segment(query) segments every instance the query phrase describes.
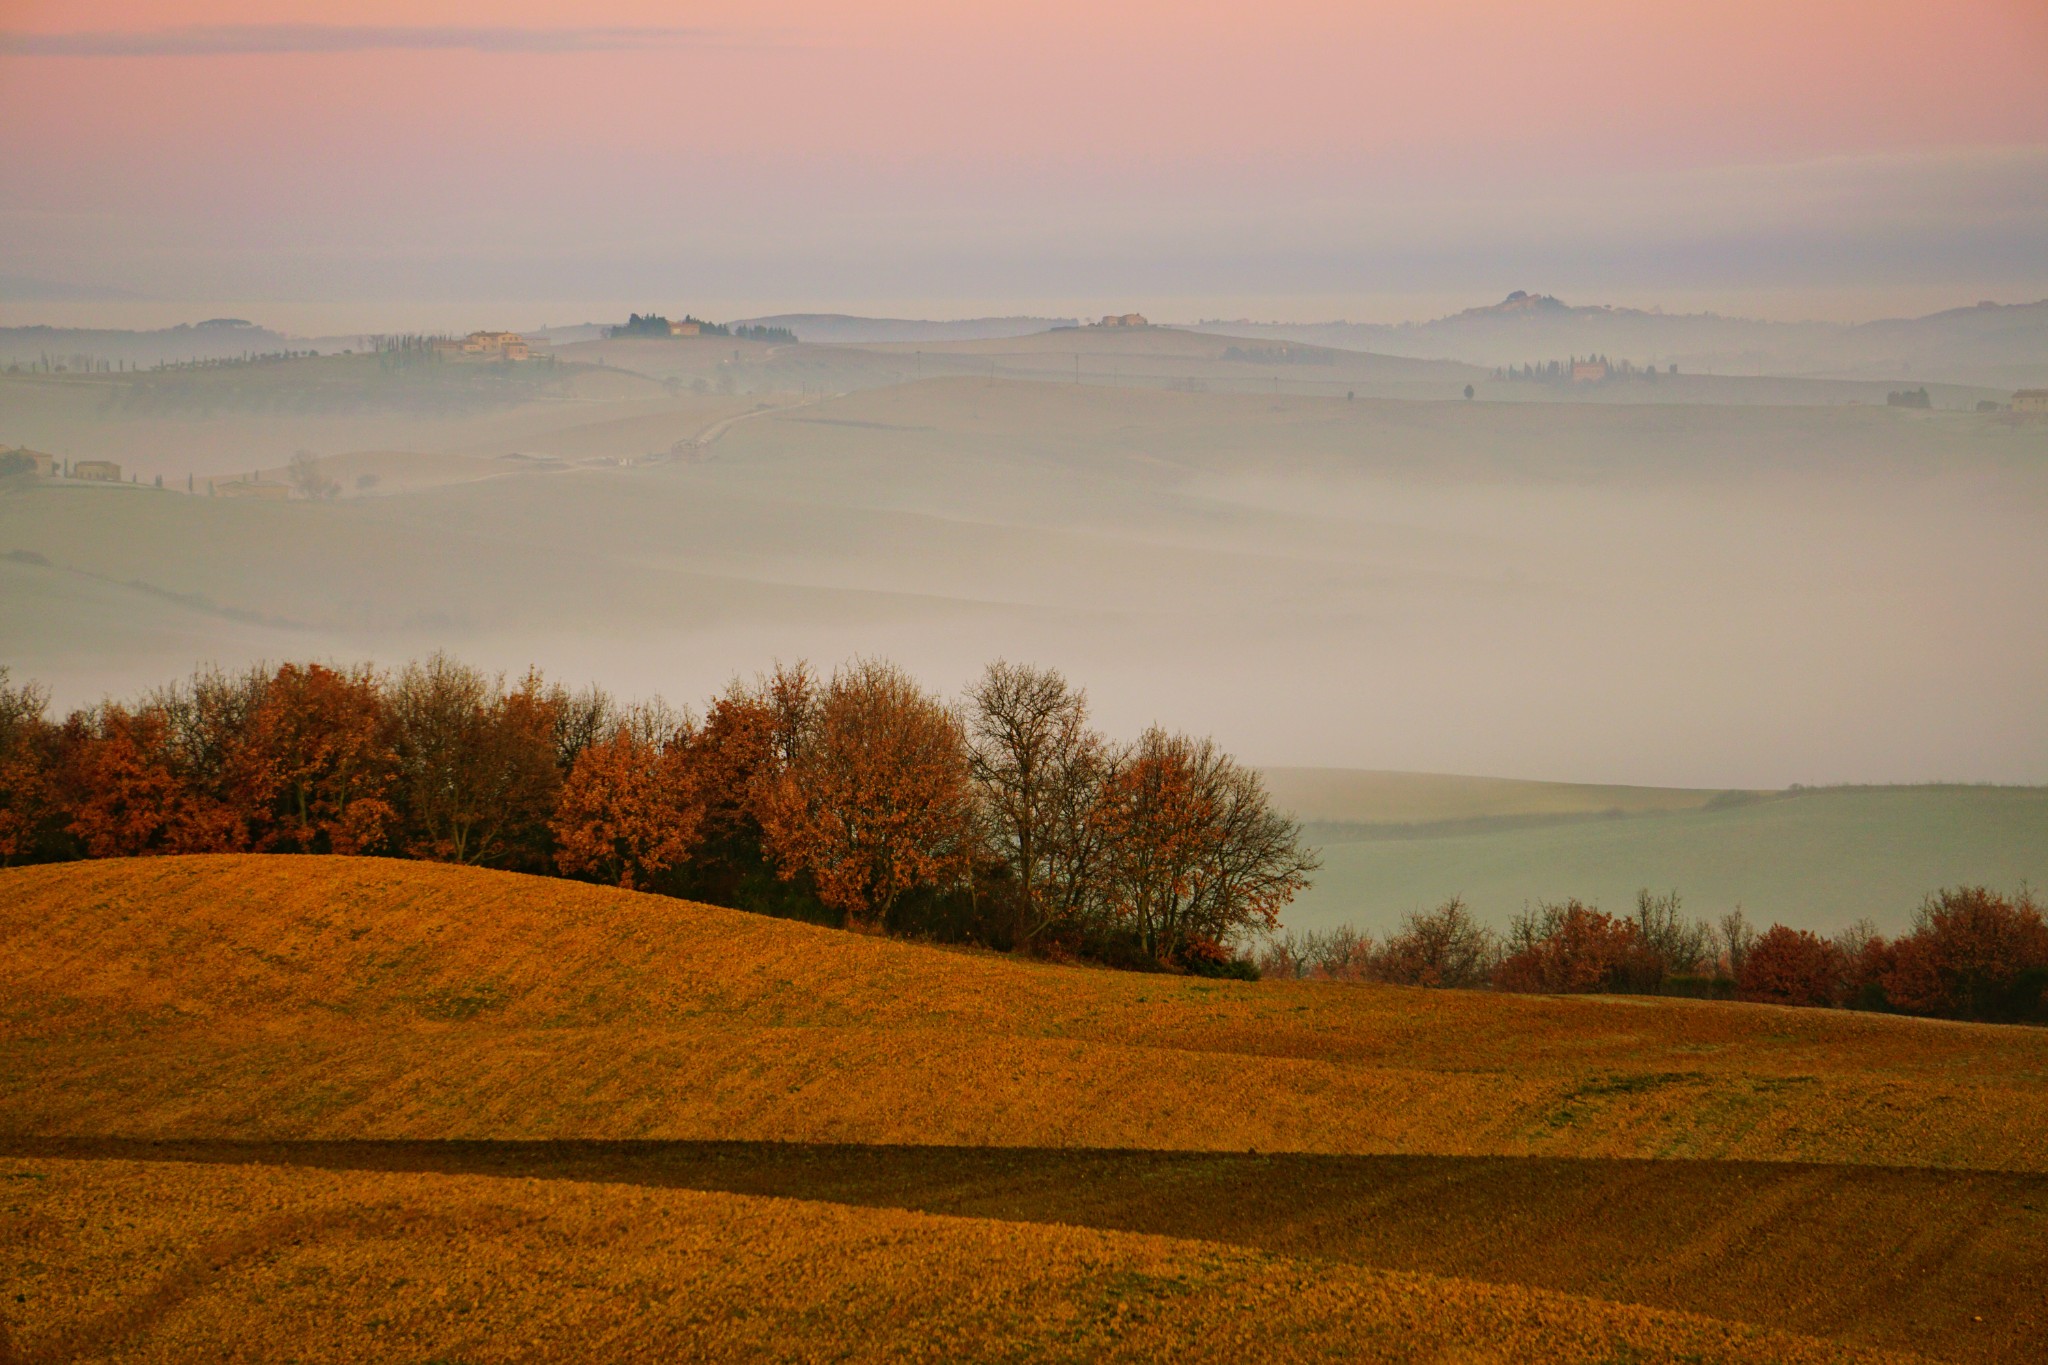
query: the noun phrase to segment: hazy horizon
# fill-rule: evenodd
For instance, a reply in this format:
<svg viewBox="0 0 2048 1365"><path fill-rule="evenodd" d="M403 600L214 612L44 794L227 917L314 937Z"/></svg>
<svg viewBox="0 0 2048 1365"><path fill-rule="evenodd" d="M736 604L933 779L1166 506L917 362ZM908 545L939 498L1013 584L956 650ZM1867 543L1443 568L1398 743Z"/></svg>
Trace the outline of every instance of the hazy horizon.
<svg viewBox="0 0 2048 1365"><path fill-rule="evenodd" d="M685 700L774 658L891 652L947 691L998 654L1065 666L1124 731L1152 720L1213 732L1257 761L1702 786L2048 778L2041 427L2010 411L2015 391L2048 383L2048 308L1968 310L2048 301L2048 11L2030 0L1664 6L1601 0L1555 15L1491 0L1285 1L1256 10L901 0L601 0L568 16L539 0L120 0L94 7L16 0L1 16L0 327L156 328L235 316L295 338L577 326L650 310L722 321L800 312L920 319L1142 313L1159 323L1247 319L1241 340L1183 331L838 346L566 340L544 366L428 366L360 356L134 377L133 365L196 358L116 343L86 364L12 337L0 442L108 461L171 492L315 458L350 482L332 506L124 499L58 486L0 500L9 588L0 653L75 700L219 659L460 653ZM1492 307L1515 291L1666 315L1653 324L1531 317L1412 342L1370 329ZM1505 368L1598 352L1627 363L1612 383L1519 382ZM1859 334L1700 321L1863 323L1957 311L1957 319Z"/></svg>
<svg viewBox="0 0 2048 1365"><path fill-rule="evenodd" d="M1340 6L1309 0L1199 17L1165 4L948 7L916 0L783 0L753 5L605 0L574 17L540 3L122 0L93 8L17 0L0 16L0 127L59 130L0 142L0 275L141 299L0 301L0 321L156 325L229 311L294 332L561 324L657 305L728 317L803 309L915 317L1027 312L1390 322L1431 318L1523 289L1589 302L1788 320L1854 321L2048 297L2048 12L2025 0L1969 0L1942 8L1821 0L1684 9L1602 1L1557 17L1487 0Z"/></svg>

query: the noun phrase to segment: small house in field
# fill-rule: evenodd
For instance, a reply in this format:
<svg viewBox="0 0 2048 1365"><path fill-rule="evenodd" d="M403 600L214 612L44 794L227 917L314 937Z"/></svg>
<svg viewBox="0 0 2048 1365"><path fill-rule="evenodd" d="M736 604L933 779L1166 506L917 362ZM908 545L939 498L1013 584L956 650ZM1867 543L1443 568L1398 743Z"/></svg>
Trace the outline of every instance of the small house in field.
<svg viewBox="0 0 2048 1365"><path fill-rule="evenodd" d="M292 494L292 486L286 482L251 478L216 482L210 485L213 495L223 497L278 501L288 501Z"/></svg>
<svg viewBox="0 0 2048 1365"><path fill-rule="evenodd" d="M1130 313L1121 315L1105 315L1098 325L1105 328L1141 328L1149 326L1148 320L1140 313Z"/></svg>
<svg viewBox="0 0 2048 1365"><path fill-rule="evenodd" d="M121 466L115 462L104 460L83 460L72 463L71 477L78 480L88 481L118 483L122 480Z"/></svg>
<svg viewBox="0 0 2048 1365"><path fill-rule="evenodd" d="M695 337L701 335L703 323L692 318L668 322L670 337Z"/></svg>
<svg viewBox="0 0 2048 1365"><path fill-rule="evenodd" d="M2013 396L2011 407L2014 413L2048 414L2048 389L2029 389L2017 391Z"/></svg>
<svg viewBox="0 0 2048 1365"><path fill-rule="evenodd" d="M1609 368L1606 362L1594 359L1576 360L1572 361L1570 377L1572 383L1603 382L1609 377Z"/></svg>

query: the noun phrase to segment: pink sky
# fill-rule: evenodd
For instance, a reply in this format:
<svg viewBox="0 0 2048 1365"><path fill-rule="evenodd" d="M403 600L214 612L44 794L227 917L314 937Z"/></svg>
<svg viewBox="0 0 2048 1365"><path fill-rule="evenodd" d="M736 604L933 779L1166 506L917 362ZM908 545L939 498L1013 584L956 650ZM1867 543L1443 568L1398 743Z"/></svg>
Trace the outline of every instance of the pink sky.
<svg viewBox="0 0 2048 1365"><path fill-rule="evenodd" d="M1448 237L1482 260L1488 231L1533 251L1536 235L1665 234L1655 201L1731 215L1723 233L1750 233L1760 273L1792 269L1770 244L1837 211L1927 261L1926 240L1952 240L1954 287L2035 286L2023 265L2043 215L2042 155L2048 151L2048 6L2034 0L1645 3L1171 3L593 3L33 3L3 0L0 63L0 233L10 270L178 295L304 293L375 287L383 260L399 293L450 235L496 220L496 245L539 272L538 297L604 294L605 280L576 280L578 254L724 272L735 302L766 295L761 274L734 264L776 245L823 281L838 250L875 263L851 291L862 297L958 299L978 257L987 280L975 297L1034 298L1056 289L1059 264L1158 237L1188 265L1180 296L1356 299L1391 290L1398 269L1270 268L1269 257L1342 260L1345 242L1388 263L1420 258ZM161 35L187 50L157 55L48 55L22 35ZM479 51L447 46L449 29L563 31L600 51ZM190 53L190 47L247 45L248 26L322 26L270 46L359 49ZM702 29L701 36L596 37L590 29ZM1670 291L1713 292L1673 263ZM955 261L955 275L918 274L919 259ZM438 30L432 43L360 29ZM1833 167L1816 179L1772 170L1812 163ZM1741 288L1739 251L1721 288Z"/></svg>

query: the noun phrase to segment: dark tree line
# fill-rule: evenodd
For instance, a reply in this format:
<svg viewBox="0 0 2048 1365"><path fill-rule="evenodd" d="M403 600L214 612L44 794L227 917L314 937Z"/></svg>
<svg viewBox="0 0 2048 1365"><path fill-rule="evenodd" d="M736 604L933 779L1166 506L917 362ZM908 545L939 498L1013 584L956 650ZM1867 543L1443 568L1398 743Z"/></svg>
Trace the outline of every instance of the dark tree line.
<svg viewBox="0 0 2048 1365"><path fill-rule="evenodd" d="M52 721L42 691L0 678L0 864L180 853L257 852L400 856L573 877L831 924L1145 967L1244 973L1237 951L1269 929L1318 864L1293 823L1273 810L1258 776L1203 740L1153 729L1132 743L1115 743L1088 726L1084 696L1053 671L995 663L956 706L926 692L893 664L861 660L821 679L801 665L725 689L696 716L656 702L627 705L594 688L575 693L532 672L508 681L439 655L390 672L309 664L203 674L129 702L107 702Z"/></svg>

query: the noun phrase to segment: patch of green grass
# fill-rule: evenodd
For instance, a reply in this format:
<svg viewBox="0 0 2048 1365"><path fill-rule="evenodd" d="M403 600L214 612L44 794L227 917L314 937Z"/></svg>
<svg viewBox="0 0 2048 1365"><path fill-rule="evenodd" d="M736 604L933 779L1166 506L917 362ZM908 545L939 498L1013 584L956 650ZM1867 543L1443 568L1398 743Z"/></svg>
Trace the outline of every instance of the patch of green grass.
<svg viewBox="0 0 2048 1365"><path fill-rule="evenodd" d="M1428 908L1458 894L1485 920L1500 926L1526 905L1575 896L1617 914L1632 909L1638 888L1678 889L1689 913L1714 918L1739 905L1759 928L1778 921L1825 934L1867 916L1885 933L1903 932L1924 895L1944 886L1978 882L2005 888L2048 882L2048 788L1928 786L1816 790L1735 806L1432 837L1379 838L1323 845L1324 865L1314 888L1285 912L1285 924L1299 930L1348 923L1384 933L1407 911Z"/></svg>

